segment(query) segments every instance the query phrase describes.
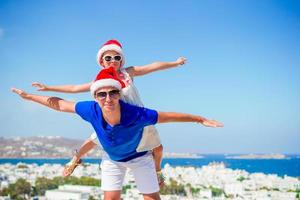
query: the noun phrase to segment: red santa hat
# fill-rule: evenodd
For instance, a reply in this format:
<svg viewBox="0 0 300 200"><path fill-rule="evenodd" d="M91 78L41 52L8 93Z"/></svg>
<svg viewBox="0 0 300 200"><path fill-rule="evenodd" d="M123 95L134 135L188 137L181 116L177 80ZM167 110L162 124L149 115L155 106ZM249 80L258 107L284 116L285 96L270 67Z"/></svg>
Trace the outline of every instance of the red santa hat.
<svg viewBox="0 0 300 200"><path fill-rule="evenodd" d="M116 88L120 90L125 87L125 86L124 82L119 79L117 75L117 73L113 67L109 67L109 68L101 70L98 74L96 78L90 87L90 91L92 96L94 97L95 93L99 88L111 86Z"/></svg>
<svg viewBox="0 0 300 200"><path fill-rule="evenodd" d="M118 53L122 56L122 59L120 65L121 63L121 67L123 66L125 62L125 58L123 54L122 47L121 43L116 40L112 39L113 40L108 40L107 42L103 44L101 48L99 50L97 54L96 60L98 65L101 66L100 61L104 53L105 52L111 50L109 51L114 51Z"/></svg>

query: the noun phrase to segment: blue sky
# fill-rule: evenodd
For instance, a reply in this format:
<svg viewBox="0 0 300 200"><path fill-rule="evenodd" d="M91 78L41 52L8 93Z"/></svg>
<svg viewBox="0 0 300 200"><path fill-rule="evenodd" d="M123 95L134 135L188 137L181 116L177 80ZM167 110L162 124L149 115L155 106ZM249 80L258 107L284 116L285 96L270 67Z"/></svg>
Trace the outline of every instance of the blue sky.
<svg viewBox="0 0 300 200"><path fill-rule="evenodd" d="M10 87L15 86L33 93L57 96L76 101L91 100L89 93L75 95L54 93L40 93L30 86L33 81L39 81L51 85L84 83L93 80L99 68L96 64L95 59L98 48L108 39L115 38L121 41L126 57L126 66L138 66L157 61L172 61L183 55L189 60L186 65L176 68L136 78L135 83L146 106L162 111L176 111L197 114L223 122L226 126L221 129L206 128L192 123L181 124L177 123L157 125L166 151L209 153L299 153L300 119L300 5L299 1L261 1L257 0L241 1L237 0L225 1L129 1L71 1L67 0L37 1L0 0L0 70L1 108L0 117L1 121L0 136L7 137L43 135L56 135L85 139L92 131L91 126L75 115L55 112L29 102L25 102L9 91Z"/></svg>

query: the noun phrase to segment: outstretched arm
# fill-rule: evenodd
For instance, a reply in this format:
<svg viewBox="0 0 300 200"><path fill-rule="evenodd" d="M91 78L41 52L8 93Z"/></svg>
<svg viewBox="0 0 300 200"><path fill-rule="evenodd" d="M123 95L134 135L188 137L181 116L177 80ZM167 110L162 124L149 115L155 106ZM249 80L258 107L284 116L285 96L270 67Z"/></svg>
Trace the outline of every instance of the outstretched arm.
<svg viewBox="0 0 300 200"><path fill-rule="evenodd" d="M92 83L88 83L75 85L69 85L53 86L49 86L38 82L34 82L33 81L32 86L39 88L36 90L41 91L52 91L56 92L71 93L75 93L88 92Z"/></svg>
<svg viewBox="0 0 300 200"><path fill-rule="evenodd" d="M203 117L189 114L172 112L158 112L158 123L178 122L195 122L203 124L204 126L211 127L223 127L223 124L217 121L213 120L209 120Z"/></svg>
<svg viewBox="0 0 300 200"><path fill-rule="evenodd" d="M29 94L22 90L16 88L12 88L11 91L17 94L22 98L26 100L32 101L43 105L58 111L75 113L75 102L73 102L67 101L57 97L41 96L39 95Z"/></svg>
<svg viewBox="0 0 300 200"><path fill-rule="evenodd" d="M130 76L132 77L136 76L140 76L148 74L153 72L170 68L185 64L186 62L186 58L182 57L179 57L176 61L172 62L156 62L146 65L142 66L138 66L130 67L126 69Z"/></svg>

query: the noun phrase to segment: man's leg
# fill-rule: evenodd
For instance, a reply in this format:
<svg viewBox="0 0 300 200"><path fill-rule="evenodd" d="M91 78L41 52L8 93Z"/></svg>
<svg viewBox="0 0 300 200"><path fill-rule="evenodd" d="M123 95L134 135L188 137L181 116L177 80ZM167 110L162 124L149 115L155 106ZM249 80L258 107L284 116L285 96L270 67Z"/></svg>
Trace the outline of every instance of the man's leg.
<svg viewBox="0 0 300 200"><path fill-rule="evenodd" d="M144 200L160 200L160 197L159 192L155 192L157 193L147 194L143 194Z"/></svg>
<svg viewBox="0 0 300 200"><path fill-rule="evenodd" d="M104 199L107 200L120 200L123 183L126 171L126 167L122 166L120 163L110 160L107 155L103 155L102 161L101 164L101 188L104 192Z"/></svg>
<svg viewBox="0 0 300 200"><path fill-rule="evenodd" d="M104 191L104 200L120 200L121 198L121 190L116 190L118 191Z"/></svg>
<svg viewBox="0 0 300 200"><path fill-rule="evenodd" d="M154 161L152 156L151 153L147 153L146 155L139 157L129 161L125 164L132 172L134 176L137 187L137 188L141 194L142 193L145 199L160 199L159 196L159 187L156 174Z"/></svg>

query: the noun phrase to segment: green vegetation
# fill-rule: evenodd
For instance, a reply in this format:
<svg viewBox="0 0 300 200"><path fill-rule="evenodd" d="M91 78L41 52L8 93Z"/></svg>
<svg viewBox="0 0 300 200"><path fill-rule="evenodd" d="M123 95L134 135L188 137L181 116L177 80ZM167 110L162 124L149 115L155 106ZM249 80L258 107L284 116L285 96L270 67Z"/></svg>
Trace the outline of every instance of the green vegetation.
<svg viewBox="0 0 300 200"><path fill-rule="evenodd" d="M221 189L210 186L210 188L212 192L212 196L215 197L219 197L223 195L224 193L225 192Z"/></svg>
<svg viewBox="0 0 300 200"><path fill-rule="evenodd" d="M81 177L79 178L71 176L66 178L62 177L54 177L53 179L49 179L44 177L38 177L35 182L35 186L33 187L24 179L18 179L15 184L10 184L8 188L3 188L5 189L0 190L0 196L6 196L10 195L12 199L20 200L27 199L31 196L40 195L44 195L46 190L50 190L58 188L59 185L63 185L67 184L74 185L97 186L100 186L101 182L100 180L89 177Z"/></svg>
<svg viewBox="0 0 300 200"><path fill-rule="evenodd" d="M296 198L299 199L300 199L300 189L298 189L294 192L296 192Z"/></svg>
<svg viewBox="0 0 300 200"><path fill-rule="evenodd" d="M58 188L58 184L56 184L54 180L45 178L46 177L40 177L38 178L37 178L35 182L34 193L35 195L39 195L41 196L45 195L45 191L48 190L50 190Z"/></svg>
<svg viewBox="0 0 300 200"><path fill-rule="evenodd" d="M122 193L125 194L126 194L127 190L130 189L131 189L131 185L126 185L122 187Z"/></svg>
<svg viewBox="0 0 300 200"><path fill-rule="evenodd" d="M161 190L160 192L162 195L171 194L183 196L186 196L186 192L184 186L184 185L176 183L178 182L172 179L170 179L170 183L169 185L165 185Z"/></svg>
<svg viewBox="0 0 300 200"><path fill-rule="evenodd" d="M225 194L225 197L230 199L234 199L234 195L232 194Z"/></svg>
<svg viewBox="0 0 300 200"><path fill-rule="evenodd" d="M200 188L196 188L192 187L190 183L189 182L186 186L190 191L194 197L195 196L198 195L201 189Z"/></svg>
<svg viewBox="0 0 300 200"><path fill-rule="evenodd" d="M2 188L4 189L0 190L0 196L8 196L9 194L9 188Z"/></svg>
<svg viewBox="0 0 300 200"><path fill-rule="evenodd" d="M24 179L18 179L14 184L10 184L8 188L3 189L0 193L5 196L10 195L11 198L17 200L22 200L29 199L27 198L31 195L31 191L32 189L30 183L29 183Z"/></svg>
<svg viewBox="0 0 300 200"><path fill-rule="evenodd" d="M270 189L264 186L265 187L261 187L260 190L263 190L270 191Z"/></svg>
<svg viewBox="0 0 300 200"><path fill-rule="evenodd" d="M29 167L25 164L19 164L17 167L17 168L22 169L27 169Z"/></svg>
<svg viewBox="0 0 300 200"><path fill-rule="evenodd" d="M70 177L64 178L64 184L78 185L93 186L100 186L101 182L100 180L89 177L84 176L79 178L71 176Z"/></svg>
<svg viewBox="0 0 300 200"><path fill-rule="evenodd" d="M201 189L199 188L195 188L191 187L191 191L192 195L194 195L199 194L199 193Z"/></svg>
<svg viewBox="0 0 300 200"><path fill-rule="evenodd" d="M246 180L246 178L242 176L241 176L236 180L241 182L245 180Z"/></svg>
<svg viewBox="0 0 300 200"><path fill-rule="evenodd" d="M96 200L93 196L89 196L89 199L87 200Z"/></svg>
<svg viewBox="0 0 300 200"><path fill-rule="evenodd" d="M300 189L295 190L289 189L288 188L287 192L298 193L300 193Z"/></svg>

